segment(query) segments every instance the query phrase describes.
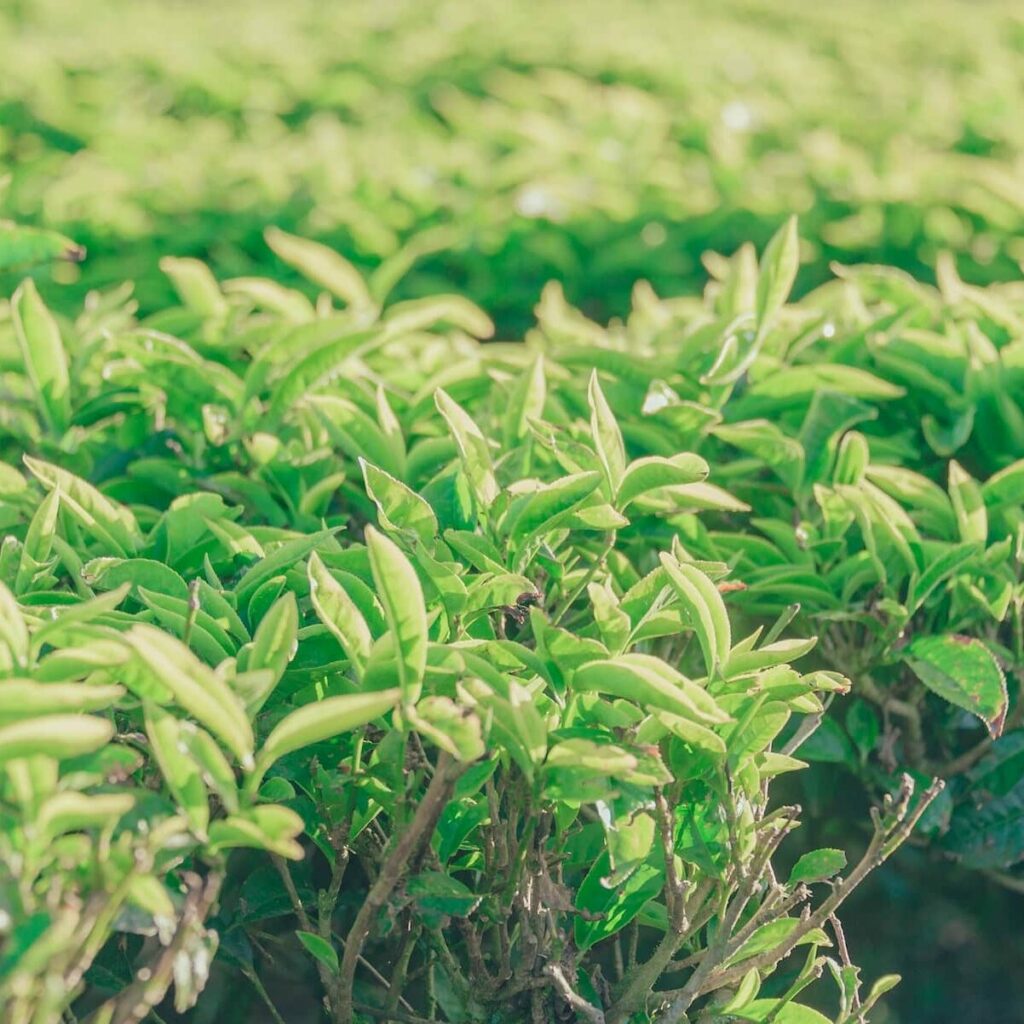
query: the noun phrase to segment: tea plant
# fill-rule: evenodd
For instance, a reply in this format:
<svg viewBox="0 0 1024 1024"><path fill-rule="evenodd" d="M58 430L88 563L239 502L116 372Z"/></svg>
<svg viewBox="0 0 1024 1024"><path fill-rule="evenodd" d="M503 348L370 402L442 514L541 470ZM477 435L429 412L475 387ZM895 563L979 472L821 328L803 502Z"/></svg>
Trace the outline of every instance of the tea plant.
<svg viewBox="0 0 1024 1024"><path fill-rule="evenodd" d="M822 637L816 657L852 678L856 698L800 748L801 756L848 765L885 790L900 768L957 779L928 823L943 848L970 866L1001 871L1024 858L1024 835L1019 828L1022 638L1021 527L1024 501L1019 364L1020 286L1010 285L981 290L962 284L948 262L940 264L939 288L926 287L887 267L836 268L839 278L792 306L783 306L798 258L793 224L775 236L759 266L750 247L710 264L716 277L703 300L659 300L646 286L638 286L628 322L604 330L567 307L554 287L544 295L531 345L553 361L601 368L610 400L636 455L662 453L681 443L707 457L730 492L703 493L699 507L719 510L718 521L689 515L674 492L661 492L655 505L693 557L726 561L745 586L732 602L758 622L776 615L797 616Z"/></svg>
<svg viewBox="0 0 1024 1024"><path fill-rule="evenodd" d="M54 318L29 281L17 288L1 329L0 514L7 536L0 548L3 925L0 994L6 1020L142 1021L173 986L176 1008L185 1012L203 986L213 952L278 1019L288 1019L263 980L274 962L305 955L331 1020L635 1020L861 1021L895 978L863 988L835 913L852 890L908 837L942 787L903 777L884 796L865 852L849 868L840 850L813 850L783 874L776 855L800 811L770 802L772 779L805 766L796 756L847 678L822 664L811 640L786 636L792 613L760 615L767 587L705 551L706 519L743 507L686 441L707 442L684 425L701 403L681 397L682 418L666 431L629 412L629 396L650 391L649 363L546 296L539 333L525 346L479 345L493 328L479 308L457 296L388 304L395 269L365 280L337 253L274 229L266 235L277 256L326 290L316 303L266 278L218 282L201 262L176 258L162 262L182 302L140 322L127 289L92 296L73 323ZM791 235L783 235L766 258L756 299L755 343L769 351L789 334L783 303L793 271ZM693 345L673 330L659 356L665 397ZM839 991L810 997L804 992L826 971ZM236 985L222 1016L247 1012Z"/></svg>

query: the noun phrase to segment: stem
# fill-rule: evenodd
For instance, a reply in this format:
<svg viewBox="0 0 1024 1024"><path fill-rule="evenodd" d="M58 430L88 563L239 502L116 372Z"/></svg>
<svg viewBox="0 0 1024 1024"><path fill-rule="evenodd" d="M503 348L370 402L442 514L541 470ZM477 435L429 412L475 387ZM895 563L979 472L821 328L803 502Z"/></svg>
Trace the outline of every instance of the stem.
<svg viewBox="0 0 1024 1024"><path fill-rule="evenodd" d="M577 586L566 595L559 610L551 617L551 627L557 626L561 620L594 578L615 544L616 531L611 531L606 537L605 545Z"/></svg>
<svg viewBox="0 0 1024 1024"><path fill-rule="evenodd" d="M410 823L400 836L381 866L378 876L360 909L347 938L339 974L339 998L334 1017L340 1022L350 1022L354 1017L353 994L356 968L376 915L385 904L400 880L408 862L414 857L422 844L428 841L447 802L461 769L447 753L442 753L432 779Z"/></svg>
<svg viewBox="0 0 1024 1024"><path fill-rule="evenodd" d="M217 898L223 878L219 872L210 874L205 881L190 871L182 877L188 890L176 932L168 945L161 951L151 966L141 970L135 981L118 996L96 1011L97 1018L104 1019L104 1010L109 1011L109 1024L140 1024L163 999L172 980L174 963L187 942L200 929Z"/></svg>
<svg viewBox="0 0 1024 1024"><path fill-rule="evenodd" d="M551 963L545 968L545 972L551 980L555 989L566 1003L592 1024L606 1024L606 1019L603 1011L583 998L573 989L561 968L558 964Z"/></svg>
<svg viewBox="0 0 1024 1024"><path fill-rule="evenodd" d="M716 943L670 1006L663 1019L663 1024L677 1024L697 997L711 991L737 983L752 968L772 967L790 953L807 933L822 926L871 871L882 863L906 840L929 805L945 785L941 779L934 779L912 812L908 809L914 786L909 776L905 776L901 791L896 801L887 798L887 805L894 810L888 824L883 822L879 813L874 811L875 831L864 855L847 878L838 880L830 896L813 912L802 917L799 924L777 947L727 968L719 966L734 953L735 940Z"/></svg>
<svg viewBox="0 0 1024 1024"><path fill-rule="evenodd" d="M281 1016L256 971L244 971L244 975L250 982L266 1007L275 1024L287 1024Z"/></svg>

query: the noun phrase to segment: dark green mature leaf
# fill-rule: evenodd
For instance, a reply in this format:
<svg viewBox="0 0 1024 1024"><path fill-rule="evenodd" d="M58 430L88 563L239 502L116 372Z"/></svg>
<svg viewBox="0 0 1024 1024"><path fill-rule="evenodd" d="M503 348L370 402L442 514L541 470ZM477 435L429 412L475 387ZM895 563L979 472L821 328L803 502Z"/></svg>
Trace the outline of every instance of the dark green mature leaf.
<svg viewBox="0 0 1024 1024"><path fill-rule="evenodd" d="M639 914L645 905L659 893L662 884L660 868L652 862L639 866L622 884L610 887L605 885L605 879L611 876L612 870L609 854L605 852L593 864L579 888L576 899L577 907L588 912L588 919L577 915L574 926L574 936L577 947L584 950L619 932Z"/></svg>
<svg viewBox="0 0 1024 1024"><path fill-rule="evenodd" d="M958 809L951 819L948 831L941 841L942 847L969 866L982 869L1003 868L1011 866L1024 859L1024 785L1019 780L1014 788L1002 795L982 798L975 804Z"/></svg>
<svg viewBox="0 0 1024 1024"><path fill-rule="evenodd" d="M459 880L441 872L423 872L409 879L406 888L407 895L411 898L418 914L427 922L435 926L448 917L467 917L480 902L480 898Z"/></svg>
<svg viewBox="0 0 1024 1024"><path fill-rule="evenodd" d="M1008 707L1008 698L1004 675L995 658L981 641L956 634L915 638L904 652L904 659L920 680L930 689L944 699L974 714L984 722L993 738L1001 734Z"/></svg>

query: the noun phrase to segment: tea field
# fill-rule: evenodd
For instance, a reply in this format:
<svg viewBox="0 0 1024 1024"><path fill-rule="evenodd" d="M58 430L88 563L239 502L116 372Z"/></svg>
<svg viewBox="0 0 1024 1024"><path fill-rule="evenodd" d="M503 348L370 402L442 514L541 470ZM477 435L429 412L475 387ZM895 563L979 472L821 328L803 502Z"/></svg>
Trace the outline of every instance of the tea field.
<svg viewBox="0 0 1024 1024"><path fill-rule="evenodd" d="M1012 2L589 1L386 0L376 3L8 0L0 15L0 1017L11 1024L315 1024L706 1024L942 1024L1016 1020L1024 993L1024 702L1024 10Z"/></svg>

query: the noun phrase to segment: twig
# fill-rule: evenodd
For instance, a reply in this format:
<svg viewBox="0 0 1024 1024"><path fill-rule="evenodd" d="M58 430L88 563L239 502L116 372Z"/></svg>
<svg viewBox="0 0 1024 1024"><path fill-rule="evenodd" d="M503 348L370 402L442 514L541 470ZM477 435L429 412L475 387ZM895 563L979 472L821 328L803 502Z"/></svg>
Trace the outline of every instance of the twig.
<svg viewBox="0 0 1024 1024"><path fill-rule="evenodd" d="M886 797L886 809L892 811L891 824L885 825L877 809L873 812L875 831L867 850L848 877L837 881L832 892L815 911L802 917L798 926L775 948L732 967L717 971L714 977L688 993L688 1000L680 999L684 1011L697 995L738 982L751 967L766 967L777 963L790 953L807 933L822 926L869 873L881 864L901 845L914 829L921 816L945 785L941 779L934 779L912 812L907 809L915 787L910 776L905 776L897 799ZM673 1004L664 1020L666 1024L675 1024L679 1017L672 1016L677 1004Z"/></svg>
<svg viewBox="0 0 1024 1024"><path fill-rule="evenodd" d="M823 713L816 713L805 717L793 735L782 747L781 753L787 756L792 755L820 726L823 719Z"/></svg>
<svg viewBox="0 0 1024 1024"><path fill-rule="evenodd" d="M551 979L556 990L566 1003L593 1024L606 1024L605 1014L602 1010L581 997L572 987L559 965L554 963L546 965L545 972Z"/></svg>
<svg viewBox="0 0 1024 1024"><path fill-rule="evenodd" d="M242 973L251 983L270 1014L275 1024L286 1024L272 1000L268 992L259 977L257 972L253 970L246 970Z"/></svg>
<svg viewBox="0 0 1024 1024"><path fill-rule="evenodd" d="M842 925L835 913L829 915L829 921L835 938L841 961L844 967L853 967ZM855 1011L860 1009L860 1004L859 987L854 989L852 1000L852 1007Z"/></svg>
<svg viewBox="0 0 1024 1024"><path fill-rule="evenodd" d="M1017 877L1007 872L995 870L987 870L984 874L1000 885L1012 891L1020 893L1024 893L1024 878Z"/></svg>
<svg viewBox="0 0 1024 1024"><path fill-rule="evenodd" d="M347 1022L353 1018L353 990L357 964L377 913L385 904L402 876L407 864L416 854L421 844L428 841L446 804L461 769L447 753L442 753L432 779L409 825L400 836L381 866L380 871L357 915L345 943L344 953L339 972L339 1002L336 1019Z"/></svg>

